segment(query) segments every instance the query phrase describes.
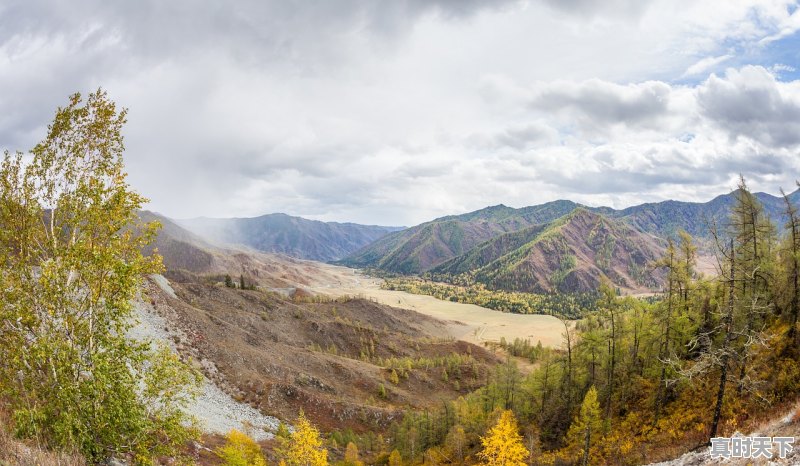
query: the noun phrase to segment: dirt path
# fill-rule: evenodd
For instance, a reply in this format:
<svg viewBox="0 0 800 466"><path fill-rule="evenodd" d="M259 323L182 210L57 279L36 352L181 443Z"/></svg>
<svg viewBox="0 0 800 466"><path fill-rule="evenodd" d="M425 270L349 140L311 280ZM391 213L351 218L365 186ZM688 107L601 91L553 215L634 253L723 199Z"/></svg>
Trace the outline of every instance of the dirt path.
<svg viewBox="0 0 800 466"><path fill-rule="evenodd" d="M325 279L307 287L310 291L333 296L350 295L367 297L384 304L416 311L449 322L448 330L451 337L480 345L484 341L498 341L503 337L512 342L516 338L530 339L533 344L540 340L544 346L556 347L561 345L563 326L557 318L551 316L504 313L475 305L442 301L430 296L411 294L406 292L380 289L381 280L362 275L353 269L325 264L320 264Z"/></svg>

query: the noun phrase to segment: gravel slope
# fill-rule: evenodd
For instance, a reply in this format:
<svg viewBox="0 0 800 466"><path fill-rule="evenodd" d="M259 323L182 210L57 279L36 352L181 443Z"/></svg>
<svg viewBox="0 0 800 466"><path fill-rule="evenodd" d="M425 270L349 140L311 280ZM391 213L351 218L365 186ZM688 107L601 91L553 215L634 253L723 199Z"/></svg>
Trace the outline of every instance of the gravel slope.
<svg viewBox="0 0 800 466"><path fill-rule="evenodd" d="M250 406L236 401L218 387L211 381L204 377L202 391L187 411L197 419L204 432L224 434L233 429L248 431L255 440L269 439L277 428L279 420L273 417L264 415L257 410ZM179 333L171 328L167 320L156 313L150 304L138 299L135 303L136 317L139 322L129 333L129 337L141 340L149 339L155 342L162 342L177 352L172 339ZM174 297L175 295L167 280L161 275L151 277L153 282L167 294Z"/></svg>

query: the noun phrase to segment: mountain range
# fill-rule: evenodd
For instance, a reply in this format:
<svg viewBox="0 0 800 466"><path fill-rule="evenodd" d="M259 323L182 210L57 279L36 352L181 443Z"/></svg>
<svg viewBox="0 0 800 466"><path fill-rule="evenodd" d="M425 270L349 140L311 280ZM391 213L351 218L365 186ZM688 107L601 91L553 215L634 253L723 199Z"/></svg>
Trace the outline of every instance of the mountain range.
<svg viewBox="0 0 800 466"><path fill-rule="evenodd" d="M680 229L692 234L701 246L708 246L712 224L723 226L736 200L737 190L703 203L672 201L642 204L619 210L606 207L588 207L565 199L517 209L499 205L460 215L442 217L411 228L389 234L345 258L340 263L351 267L374 268L401 274L431 273L452 275L467 274L491 288L510 290L543 292L562 291L585 291L595 289L603 277L627 291L643 291L657 286L660 276L648 265L662 253L667 238L675 237ZM763 193L756 193L766 213L776 224L781 225L785 203L782 198ZM797 205L800 201L800 190L789 195L790 201Z"/></svg>
<svg viewBox="0 0 800 466"><path fill-rule="evenodd" d="M179 224L211 241L222 244L236 244L246 246L262 252L282 253L293 257L327 262L340 259L390 233L402 229L402 227L390 227L349 223L323 222L277 213L251 218L199 218L175 221Z"/></svg>
<svg viewBox="0 0 800 466"><path fill-rule="evenodd" d="M594 290L604 278L626 292L644 292L659 287L660 277L650 264L662 254L667 238L674 238L680 229L689 232L702 248L710 249L710 225L723 226L736 200L737 190L703 203L674 201L641 204L623 209L585 206L568 200L559 200L522 208L498 205L463 214L446 216L409 228L315 221L283 214L273 214L252 218L200 218L174 221L158 216L165 228L156 245L170 268L182 268L199 273L220 271L230 267L229 257L259 257L214 253L215 248L236 245L261 253L277 253L296 258L330 262L357 268L373 268L400 274L430 273L442 277L465 276L492 289L533 292L570 292ZM755 193L766 214L778 225L783 225L784 199L764 193ZM795 204L800 203L799 190L787 196ZM257 267L262 269L275 260L272 256ZM247 271L244 263L234 266Z"/></svg>

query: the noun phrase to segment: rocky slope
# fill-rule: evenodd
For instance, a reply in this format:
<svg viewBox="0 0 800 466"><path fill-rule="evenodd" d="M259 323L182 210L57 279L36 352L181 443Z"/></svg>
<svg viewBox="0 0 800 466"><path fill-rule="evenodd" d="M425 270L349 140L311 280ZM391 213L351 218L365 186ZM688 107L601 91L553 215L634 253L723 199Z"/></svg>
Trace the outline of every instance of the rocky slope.
<svg viewBox="0 0 800 466"><path fill-rule="evenodd" d="M708 466L722 464L734 466L768 465L772 466L783 465L800 465L800 449L795 441L793 450L784 458L780 458L777 451L773 451L773 458L731 458L724 460L711 458L708 447L702 447L697 450L685 454L673 460L650 464L649 466ZM747 437L793 437L800 440L800 404L779 418L765 424L757 431L750 433ZM735 433L733 437L746 437L739 433Z"/></svg>

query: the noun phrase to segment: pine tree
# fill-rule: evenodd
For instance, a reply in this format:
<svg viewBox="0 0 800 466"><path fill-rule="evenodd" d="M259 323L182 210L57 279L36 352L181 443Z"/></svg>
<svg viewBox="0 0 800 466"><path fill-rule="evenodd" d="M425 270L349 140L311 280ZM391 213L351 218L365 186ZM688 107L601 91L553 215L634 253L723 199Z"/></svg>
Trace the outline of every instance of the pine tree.
<svg viewBox="0 0 800 466"><path fill-rule="evenodd" d="M524 446L522 437L519 432L516 420L513 414L510 410L505 410L501 414L495 426L490 429L486 436L481 438L481 443L484 449L478 454L482 461L481 464L488 466L525 466L529 454L528 450Z"/></svg>
<svg viewBox="0 0 800 466"><path fill-rule="evenodd" d="M246 289L244 276L242 275L240 275L240 281L239 279L240 286L238 287L242 290Z"/></svg>
<svg viewBox="0 0 800 466"><path fill-rule="evenodd" d="M229 288L234 288L234 284L231 276L227 274L225 276L225 286Z"/></svg>

